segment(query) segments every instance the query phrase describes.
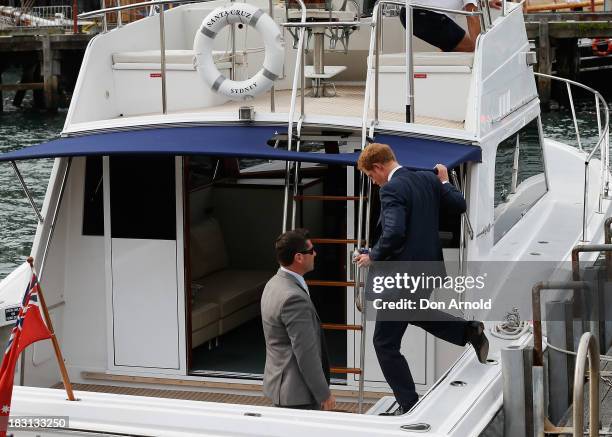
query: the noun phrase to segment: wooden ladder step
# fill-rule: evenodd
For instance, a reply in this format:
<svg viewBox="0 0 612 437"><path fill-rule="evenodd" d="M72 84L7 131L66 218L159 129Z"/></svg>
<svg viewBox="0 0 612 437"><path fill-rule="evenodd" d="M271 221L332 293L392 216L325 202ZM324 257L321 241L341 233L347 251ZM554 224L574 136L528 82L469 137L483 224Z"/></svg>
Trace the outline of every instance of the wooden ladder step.
<svg viewBox="0 0 612 437"><path fill-rule="evenodd" d="M312 238L310 239L313 244L357 244L358 239L344 239L324 238ZM365 243L364 239L362 241Z"/></svg>
<svg viewBox="0 0 612 437"><path fill-rule="evenodd" d="M335 201L347 201L352 200L356 201L361 198L358 196L345 196L323 195L297 195L293 197L296 200L312 200ZM363 199L366 200L368 196L364 196Z"/></svg>
<svg viewBox="0 0 612 437"><path fill-rule="evenodd" d="M360 331L364 328L360 325L341 324L331 323L322 323L321 325L322 329L329 330L336 330L347 331L351 330Z"/></svg>
<svg viewBox="0 0 612 437"><path fill-rule="evenodd" d="M330 370L331 373L342 374L361 374L362 370L360 368L356 368L336 367L331 367Z"/></svg>
<svg viewBox="0 0 612 437"><path fill-rule="evenodd" d="M355 281L338 281L316 280L307 280L306 283L310 286L315 286L338 287L351 287L355 285Z"/></svg>
<svg viewBox="0 0 612 437"><path fill-rule="evenodd" d="M36 90L43 89L44 84L42 82L38 83L26 83L8 84L4 84L0 85L0 91L19 91Z"/></svg>

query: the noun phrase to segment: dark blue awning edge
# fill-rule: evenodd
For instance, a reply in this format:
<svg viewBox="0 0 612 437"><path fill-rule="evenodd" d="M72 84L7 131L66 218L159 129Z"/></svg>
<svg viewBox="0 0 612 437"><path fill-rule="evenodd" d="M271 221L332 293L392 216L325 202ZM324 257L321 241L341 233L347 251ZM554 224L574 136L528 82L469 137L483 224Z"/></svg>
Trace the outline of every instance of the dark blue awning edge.
<svg viewBox="0 0 612 437"><path fill-rule="evenodd" d="M333 154L302 152L292 152L282 149L275 149L267 145L268 140L279 133L279 128L272 126L192 126L186 127L157 128L93 134L84 136L63 138L5 153L0 155L0 162L50 158L110 155L158 154L180 156L203 155L308 162L341 165L355 165L359 155L359 152ZM478 146L456 143L449 141L426 139L385 134L377 135L375 141L388 144L392 147L400 164L414 170L431 170L438 162L452 168L466 162L481 162L481 150Z"/></svg>

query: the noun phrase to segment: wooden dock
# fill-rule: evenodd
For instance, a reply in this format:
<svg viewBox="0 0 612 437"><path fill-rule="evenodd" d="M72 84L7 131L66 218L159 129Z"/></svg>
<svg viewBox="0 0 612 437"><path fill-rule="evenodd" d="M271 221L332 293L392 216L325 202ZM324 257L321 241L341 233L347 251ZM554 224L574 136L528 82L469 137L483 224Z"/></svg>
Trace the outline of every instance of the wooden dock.
<svg viewBox="0 0 612 437"><path fill-rule="evenodd" d="M0 113L3 109L3 91L16 91L13 101L14 106L20 106L26 91L33 90L34 94L34 102L36 107L54 111L60 106L66 106L66 102L62 102L63 96L72 92L80 66L87 45L94 35L88 34L68 34L46 33L40 31L35 34L30 34L19 32L14 34L0 35ZM2 82L2 73L9 68L16 68L21 70L21 82L14 84L7 84Z"/></svg>
<svg viewBox="0 0 612 437"><path fill-rule="evenodd" d="M555 75L575 80L578 78L579 68L579 57L577 39L582 38L612 38L612 12L542 12L525 14L525 18L528 38L536 41L538 60L537 68L538 72L551 75L553 71L553 61L556 65ZM547 105L551 97L551 80L543 78L538 78L540 100Z"/></svg>

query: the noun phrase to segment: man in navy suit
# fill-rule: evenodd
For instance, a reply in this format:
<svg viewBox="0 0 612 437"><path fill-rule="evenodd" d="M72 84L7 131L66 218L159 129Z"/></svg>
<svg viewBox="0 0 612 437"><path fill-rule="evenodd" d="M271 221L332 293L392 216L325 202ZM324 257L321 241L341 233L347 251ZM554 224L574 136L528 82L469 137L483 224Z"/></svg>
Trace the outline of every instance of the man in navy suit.
<svg viewBox="0 0 612 437"><path fill-rule="evenodd" d="M381 235L369 254L360 254L355 260L361 268L374 261L443 261L442 248L439 237L439 216L441 207L447 212L462 213L466 211L466 202L462 195L449 181L447 168L440 164L436 165L437 175L432 171L412 171L399 165L392 150L388 145L373 143L366 147L359 157L358 166L380 189L381 212L380 217ZM488 341L484 333L484 323L465 320L441 311L435 311L435 318L431 321L431 309L428 320L384 321L379 317L376 322L373 342L379 363L386 379L393 391L400 407L390 415L399 415L409 411L418 399L414 383L407 361L400 351L401 341L409 323L419 326L437 337L458 345L472 344L481 363L486 363L488 351Z"/></svg>

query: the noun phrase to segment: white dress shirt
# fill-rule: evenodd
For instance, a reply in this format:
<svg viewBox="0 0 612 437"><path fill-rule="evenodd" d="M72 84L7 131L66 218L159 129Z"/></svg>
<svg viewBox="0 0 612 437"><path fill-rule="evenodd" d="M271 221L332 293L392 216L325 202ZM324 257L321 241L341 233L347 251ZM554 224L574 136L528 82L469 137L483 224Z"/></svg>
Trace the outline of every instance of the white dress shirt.
<svg viewBox="0 0 612 437"><path fill-rule="evenodd" d="M304 278L300 275L280 265L280 269L285 272L293 276L297 279L300 284L308 294L309 296L309 290Z"/></svg>
<svg viewBox="0 0 612 437"><path fill-rule="evenodd" d="M393 175L397 170L401 168L400 164L399 166L398 164L396 167L391 170L388 176L388 181L390 181Z"/></svg>
<svg viewBox="0 0 612 437"><path fill-rule="evenodd" d="M398 165L393 169L390 172L388 176L388 181L390 181L395 172L403 166ZM450 183L448 182L450 181L445 181L441 183L444 184Z"/></svg>

